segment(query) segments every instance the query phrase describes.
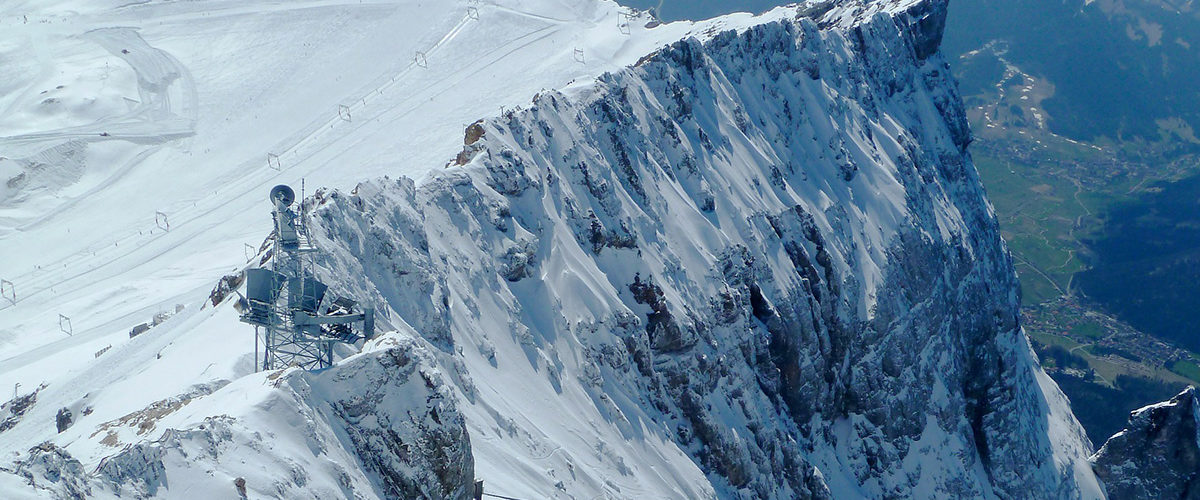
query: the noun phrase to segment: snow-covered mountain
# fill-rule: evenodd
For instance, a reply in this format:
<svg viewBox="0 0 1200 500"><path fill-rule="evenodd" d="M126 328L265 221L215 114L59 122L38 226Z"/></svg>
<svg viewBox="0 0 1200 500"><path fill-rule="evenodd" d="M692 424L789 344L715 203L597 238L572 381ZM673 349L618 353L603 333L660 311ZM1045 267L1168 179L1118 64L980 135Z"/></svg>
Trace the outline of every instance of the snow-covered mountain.
<svg viewBox="0 0 1200 500"><path fill-rule="evenodd" d="M954 83L939 50L946 0L809 2L764 13L664 26L600 0L522 1L491 3L247 4L146 3L90 12L49 10L38 36L64 44L97 43L133 68L141 99L121 113L90 122L2 139L28 177L77 160L120 148L130 159L115 172L80 161L76 180L14 185L7 210L6 263L54 262L53 270L29 265L33 292L0 310L6 335L0 381L21 383L0 411L0 491L11 497L467 498L476 478L492 493L521 498L1103 498L1106 494L1087 457L1093 452L1060 391L1040 369L1018 321L1016 276L966 149L970 135ZM229 300L207 300L220 276L258 263L267 250L256 246L242 265L242 246L266 236L266 187L302 176L322 188L303 202L312 222L318 276L339 292L373 301L383 333L327 370L253 372L253 338ZM77 307L66 339L50 341L46 318L62 307ZM133 235L134 221L175 196L157 232ZM124 196L157 188L127 212L96 213ZM153 327L132 339L125 332L161 309ZM124 13L142 21L142 31L114 30ZM393 34L399 28L428 31L428 40ZM280 29L278 16L293 16L301 25ZM128 239L100 246L117 229ZM312 40L283 34L315 29ZM212 78L231 87L200 90ZM237 29L254 30L253 46Z"/></svg>

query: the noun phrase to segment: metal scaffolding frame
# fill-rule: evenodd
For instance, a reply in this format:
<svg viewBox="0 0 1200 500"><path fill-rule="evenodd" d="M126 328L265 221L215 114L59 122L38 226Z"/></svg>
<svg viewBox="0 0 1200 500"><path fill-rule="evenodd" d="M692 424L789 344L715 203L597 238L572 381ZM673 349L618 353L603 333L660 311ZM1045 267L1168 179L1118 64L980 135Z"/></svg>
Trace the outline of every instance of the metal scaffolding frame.
<svg viewBox="0 0 1200 500"><path fill-rule="evenodd" d="M333 365L333 345L339 343L351 344L370 338L374 332L374 309L362 306L358 312L353 310L358 303L347 298L337 298L325 301L327 286L315 279L312 271L314 264L312 256L317 250L312 245L302 205L298 214L291 209L296 194L288 186L280 185L272 189L270 198L274 207L273 214L275 229L271 237L270 267L246 270L247 305L239 321L255 326L255 351L256 369L268 370L296 366L310 371ZM323 303L328 307L324 315L319 311ZM259 354L260 342L264 348L260 359Z"/></svg>

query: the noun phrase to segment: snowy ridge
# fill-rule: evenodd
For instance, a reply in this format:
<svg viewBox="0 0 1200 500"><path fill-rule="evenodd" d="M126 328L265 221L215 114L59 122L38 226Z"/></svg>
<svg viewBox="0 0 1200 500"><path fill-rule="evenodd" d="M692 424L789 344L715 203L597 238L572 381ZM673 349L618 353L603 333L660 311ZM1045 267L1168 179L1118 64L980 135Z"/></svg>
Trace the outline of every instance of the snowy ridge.
<svg viewBox="0 0 1200 500"><path fill-rule="evenodd" d="M329 254L327 277L365 274L367 283L344 283L356 293L372 293L391 306L389 321L413 327L454 360L481 476L523 495L696 496L695 481L660 476L662 466L681 467L671 453L686 452L720 497L905 496L1096 498L1104 496L1085 459L1091 448L1056 387L1044 378L1017 323L1015 276L973 168L964 153L969 136L945 63L924 44L941 36L918 28L941 25L945 2L918 2L893 15L873 10L868 18L822 26L804 15L673 45L590 86L540 93L531 107L471 127L456 166L417 186L402 180L361 184L353 194L322 193L315 213L326 245L345 247ZM657 460L636 451L645 445L669 451Z"/></svg>
<svg viewBox="0 0 1200 500"><path fill-rule="evenodd" d="M1104 495L1085 458L1091 452L1061 393L1041 371L1016 320L1016 278L965 147L970 139L957 94L937 47L947 3L941 0L813 2L751 15L649 28L637 23L630 39L617 32L615 5L587 0L578 21L553 2L487 4L478 9L522 24L493 23L487 35L539 41L546 52L511 47L519 61L571 58L571 32L591 42L577 78L563 78L516 110L514 87L504 96L470 94L489 85L446 72L449 92L463 101L451 107L384 100L379 108L351 103L354 115L380 119L304 118L317 126L269 134L304 168L281 175L237 169L193 174L206 176L209 188L236 179L252 186L191 215L205 230L182 227L148 241L156 257L119 256L107 263L132 270L72 277L90 285L70 290L97 317L83 336L39 347L41 340L10 335L0 381L24 381L23 394L47 380L28 409L0 409L0 488L17 496L463 496L472 477L486 480L488 491L521 498L1100 498ZM323 190L309 199L320 255L322 279L379 307L381 327L397 330L316 375L290 371L250 374L253 343L230 304L199 307L219 274L242 265L229 259L245 237L261 241L263 226L228 216L265 204L256 188L306 173L319 183L349 188L348 175L413 174L419 181L387 178L361 183L352 190ZM372 2L365 12L326 1L280 9L339 12L339 23L378 23L372 29L386 32L407 8L403 3ZM450 51L469 35L465 2L434 12L440 32L426 34ZM186 307L140 336L92 356L168 296ZM432 103L434 80L401 63L398 89L412 89ZM196 6L179 3L126 8L161 10L161 21L197 20ZM197 117L195 141L223 145L220 126ZM224 20L267 14L259 4L221 4ZM46 299L17 302L21 318L40 318L57 305ZM289 118L287 100L265 99L253 109L270 116ZM505 113L469 126L461 153L454 157L462 122L490 115L498 102ZM167 276L184 283L140 289L132 284ZM246 119L221 132L233 137L260 124ZM251 147L219 153L248 165ZM0 317L11 334L35 323ZM61 409L75 418L61 433L53 433ZM26 233L33 243L51 241L48 229ZM626 39L594 63L595 48ZM405 485L428 487L434 476L440 491L414 492ZM402 151L416 167L385 159ZM435 443L417 454L402 443ZM360 78L364 89L393 80ZM54 218L66 217L90 203L86 199ZM162 147L146 154L190 156ZM434 449L454 450L449 456L430 459ZM59 361L62 373L36 369ZM161 255L187 257L166 266Z"/></svg>

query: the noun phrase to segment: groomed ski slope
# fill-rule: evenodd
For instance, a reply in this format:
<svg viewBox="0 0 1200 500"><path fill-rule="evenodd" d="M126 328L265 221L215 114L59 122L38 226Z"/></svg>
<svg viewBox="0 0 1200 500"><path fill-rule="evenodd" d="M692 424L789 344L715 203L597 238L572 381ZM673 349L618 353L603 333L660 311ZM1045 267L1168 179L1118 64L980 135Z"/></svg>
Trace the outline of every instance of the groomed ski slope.
<svg viewBox="0 0 1200 500"><path fill-rule="evenodd" d="M0 77L0 182L25 174L23 181L0 186L0 278L13 283L0 301L0 387L34 387L77 370L99 350L128 340L127 332L159 312L198 308L217 278L242 266L270 229L265 192L275 184L352 188L359 181L384 175L420 178L429 170L443 167L460 146L464 125L526 103L538 90L564 87L632 63L658 46L694 33L699 35L751 16L735 16L716 23L679 23L647 29L648 17L632 18L614 2L589 0L326 1L268 2L215 0L202 2L16 2L0 9L0 59L7 69Z"/></svg>

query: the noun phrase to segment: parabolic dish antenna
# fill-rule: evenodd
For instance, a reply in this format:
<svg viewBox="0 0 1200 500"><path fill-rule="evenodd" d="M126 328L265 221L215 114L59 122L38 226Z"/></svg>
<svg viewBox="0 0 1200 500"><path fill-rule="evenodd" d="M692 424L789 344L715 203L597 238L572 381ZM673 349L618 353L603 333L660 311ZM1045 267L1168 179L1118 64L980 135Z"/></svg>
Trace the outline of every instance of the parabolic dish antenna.
<svg viewBox="0 0 1200 500"><path fill-rule="evenodd" d="M276 185L270 192L270 199L273 203L275 202L282 203L285 207L291 205L295 200L295 194L293 189L286 185Z"/></svg>

